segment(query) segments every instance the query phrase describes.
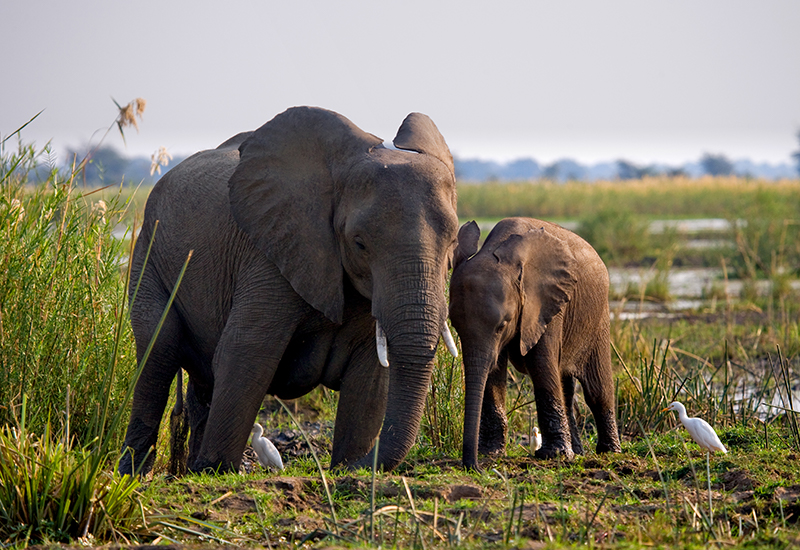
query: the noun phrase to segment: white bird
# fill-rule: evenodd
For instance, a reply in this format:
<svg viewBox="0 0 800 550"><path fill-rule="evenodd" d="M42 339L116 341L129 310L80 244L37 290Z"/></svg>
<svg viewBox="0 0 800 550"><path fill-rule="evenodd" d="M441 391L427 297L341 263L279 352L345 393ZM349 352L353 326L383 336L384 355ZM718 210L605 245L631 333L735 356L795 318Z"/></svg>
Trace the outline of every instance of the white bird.
<svg viewBox="0 0 800 550"><path fill-rule="evenodd" d="M538 427L533 427L533 450L535 451L541 448L542 444L542 438L540 430Z"/></svg>
<svg viewBox="0 0 800 550"><path fill-rule="evenodd" d="M284 470L283 462L278 451L272 442L268 439L262 436L263 432L261 424L255 423L252 429L253 434L251 444L258 458L259 463L265 468L273 468L277 470Z"/></svg>
<svg viewBox="0 0 800 550"><path fill-rule="evenodd" d="M727 454L727 450L720 440L713 428L703 419L695 417L688 417L684 405L679 402L673 402L661 412L670 411L677 411L681 422L697 444L702 448L709 452L720 451Z"/></svg>

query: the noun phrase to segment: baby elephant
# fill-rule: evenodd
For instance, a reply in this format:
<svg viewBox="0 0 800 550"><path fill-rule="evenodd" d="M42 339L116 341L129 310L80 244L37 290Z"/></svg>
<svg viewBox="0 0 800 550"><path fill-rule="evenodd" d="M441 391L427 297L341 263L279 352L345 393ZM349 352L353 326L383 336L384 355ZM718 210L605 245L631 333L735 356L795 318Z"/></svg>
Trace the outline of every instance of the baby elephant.
<svg viewBox="0 0 800 550"><path fill-rule="evenodd" d="M581 383L586 401L592 412L598 429L597 452L617 452L621 451L615 416L614 382L611 364L608 297L609 281L606 267L594 249L577 235L553 223L527 218L507 218L495 226L478 253L480 230L474 221L463 225L459 231L450 291L450 318L461 339L465 374L465 414L462 462L467 468L477 468L477 454L493 454L502 451L505 445L507 426L505 411L506 381L508 360L522 373L526 373L532 378L543 445L535 454L541 459L562 455L568 459L583 452L573 411L575 378Z"/></svg>

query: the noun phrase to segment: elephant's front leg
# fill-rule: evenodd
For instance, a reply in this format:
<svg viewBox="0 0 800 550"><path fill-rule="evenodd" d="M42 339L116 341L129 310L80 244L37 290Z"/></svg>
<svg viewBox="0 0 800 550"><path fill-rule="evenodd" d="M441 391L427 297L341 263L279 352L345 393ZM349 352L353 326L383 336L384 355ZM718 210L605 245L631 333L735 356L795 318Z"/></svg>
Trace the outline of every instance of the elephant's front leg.
<svg viewBox="0 0 800 550"><path fill-rule="evenodd" d="M482 405L478 450L479 454L488 456L501 453L505 448L507 433L507 421L505 408L508 358L506 352L501 352L495 368L489 372L486 382Z"/></svg>
<svg viewBox="0 0 800 550"><path fill-rule="evenodd" d="M541 428L543 442L542 447L536 451L535 456L539 458L552 458L562 455L570 461L574 456L571 434L567 413L559 361L561 352L561 321L557 316L537 344L526 356L526 364L533 381L539 427Z"/></svg>
<svg viewBox="0 0 800 550"><path fill-rule="evenodd" d="M383 423L388 397L389 369L380 365L376 354L374 340L368 339L353 355L342 378L334 430L334 436L331 460L331 467L352 465L367 454L372 449Z"/></svg>
<svg viewBox="0 0 800 550"><path fill-rule="evenodd" d="M311 309L294 294L288 295L266 289L259 290L242 284L243 292L251 291L240 301L234 296L234 304L216 349L213 364L213 391L205 429L197 458L189 468L196 471L209 470L232 471L238 470L246 442L264 398L290 340L303 315Z"/></svg>

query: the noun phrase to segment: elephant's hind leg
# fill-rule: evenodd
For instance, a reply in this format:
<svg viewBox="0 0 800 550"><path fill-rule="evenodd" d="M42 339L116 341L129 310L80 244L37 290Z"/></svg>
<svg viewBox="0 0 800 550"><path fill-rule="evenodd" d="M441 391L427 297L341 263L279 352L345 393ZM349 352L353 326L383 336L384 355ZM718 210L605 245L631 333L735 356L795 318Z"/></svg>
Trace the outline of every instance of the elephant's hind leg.
<svg viewBox="0 0 800 550"><path fill-rule="evenodd" d="M169 396L172 382L181 366L182 356L180 348L183 337L182 325L174 308L168 314L135 386L130 418L123 446L123 455L119 463L118 472L131 474L141 469L141 473L146 473L152 466L155 456L155 446L160 424ZM137 358L140 363L150 343L163 310L157 307L138 307L134 305L131 315L133 329L136 337Z"/></svg>
<svg viewBox="0 0 800 550"><path fill-rule="evenodd" d="M202 384L191 378L187 385L185 404L187 411L188 420L191 428L190 433L188 449L188 464L193 464L198 457L210 409L211 397L213 386L208 384Z"/></svg>
<svg viewBox="0 0 800 550"><path fill-rule="evenodd" d="M597 427L598 435L597 452L620 452L621 448L616 419L613 374L610 359L610 344L606 341L598 344L591 353L584 370L584 374L580 381L583 387L585 401L592 412Z"/></svg>
<svg viewBox="0 0 800 550"><path fill-rule="evenodd" d="M563 390L564 394L564 402L570 431L571 441L573 452L577 455L583 455L583 449L577 424L575 417L575 402L574 398L576 381L574 377L570 375L565 375L562 379Z"/></svg>

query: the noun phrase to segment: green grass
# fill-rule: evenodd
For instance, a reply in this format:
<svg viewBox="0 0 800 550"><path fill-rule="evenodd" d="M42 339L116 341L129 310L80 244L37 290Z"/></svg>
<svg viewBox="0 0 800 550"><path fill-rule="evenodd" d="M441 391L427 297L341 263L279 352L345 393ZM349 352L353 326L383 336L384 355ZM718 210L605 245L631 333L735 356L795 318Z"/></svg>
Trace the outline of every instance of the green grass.
<svg viewBox="0 0 800 550"><path fill-rule="evenodd" d="M23 145L16 151L4 155L0 161L0 228L3 232L0 256L4 268L0 273L0 295L3 299L0 329L0 425L8 424L19 415L23 394L28 397L28 428L40 434L47 422L66 430L66 406L69 401L70 433L80 442L86 442L93 434L93 425L105 409L119 409L135 364L135 353L129 325L125 320L126 293L123 282L127 252L111 233L126 205L113 197L106 202L76 188L72 179L53 170L44 182L29 181L28 177L41 160L42 153ZM107 379L111 386L107 395L103 393Z"/></svg>
<svg viewBox="0 0 800 550"><path fill-rule="evenodd" d="M728 218L732 216L748 218L747 212L753 209L762 210L765 206L787 213L793 218L800 209L800 180L786 180L775 182L731 177L690 179L689 178L666 178L587 183L575 181L561 184L551 182L460 184L458 188L458 201L459 217L463 219L526 216L552 220L581 219L598 211L612 210L635 213L648 219Z"/></svg>
<svg viewBox="0 0 800 550"><path fill-rule="evenodd" d="M64 174L53 168L41 169L52 165L47 147L42 152L21 144L9 152L3 139L0 150L0 231L4 232L0 252L5 270L0 275L0 343L2 367L0 382L0 542L5 545L57 542L128 541L130 537L148 535L158 522L141 505L138 479L114 473L137 370L126 307L127 251L111 232L128 207L118 194L102 200L75 186L77 172Z"/></svg>
<svg viewBox="0 0 800 550"><path fill-rule="evenodd" d="M715 455L710 461L712 512L708 510L708 480L703 454L679 432L652 435L647 446L640 440L623 442L623 454L598 456L591 453L572 462L536 461L512 450L481 473L467 473L442 460L421 463L403 475L378 473L375 480L375 497L372 501L372 475L368 472L330 472L329 479L337 510L339 535L335 535L322 490L311 462L295 464L279 476L262 475L191 476L178 483L153 482L151 491L160 501L175 503L182 515L225 526L216 535L241 545L279 545L321 540L348 545L443 548L454 546L476 548L497 544L520 545L531 539L556 545L611 544L620 548L659 545L701 546L715 540L733 548L790 543L798 537L793 517L798 508L790 488L800 484L800 468L776 429L769 449L758 439L740 450L734 447L739 432L722 430L722 440L734 450L728 455ZM183 543L202 542L201 536L181 536Z"/></svg>

